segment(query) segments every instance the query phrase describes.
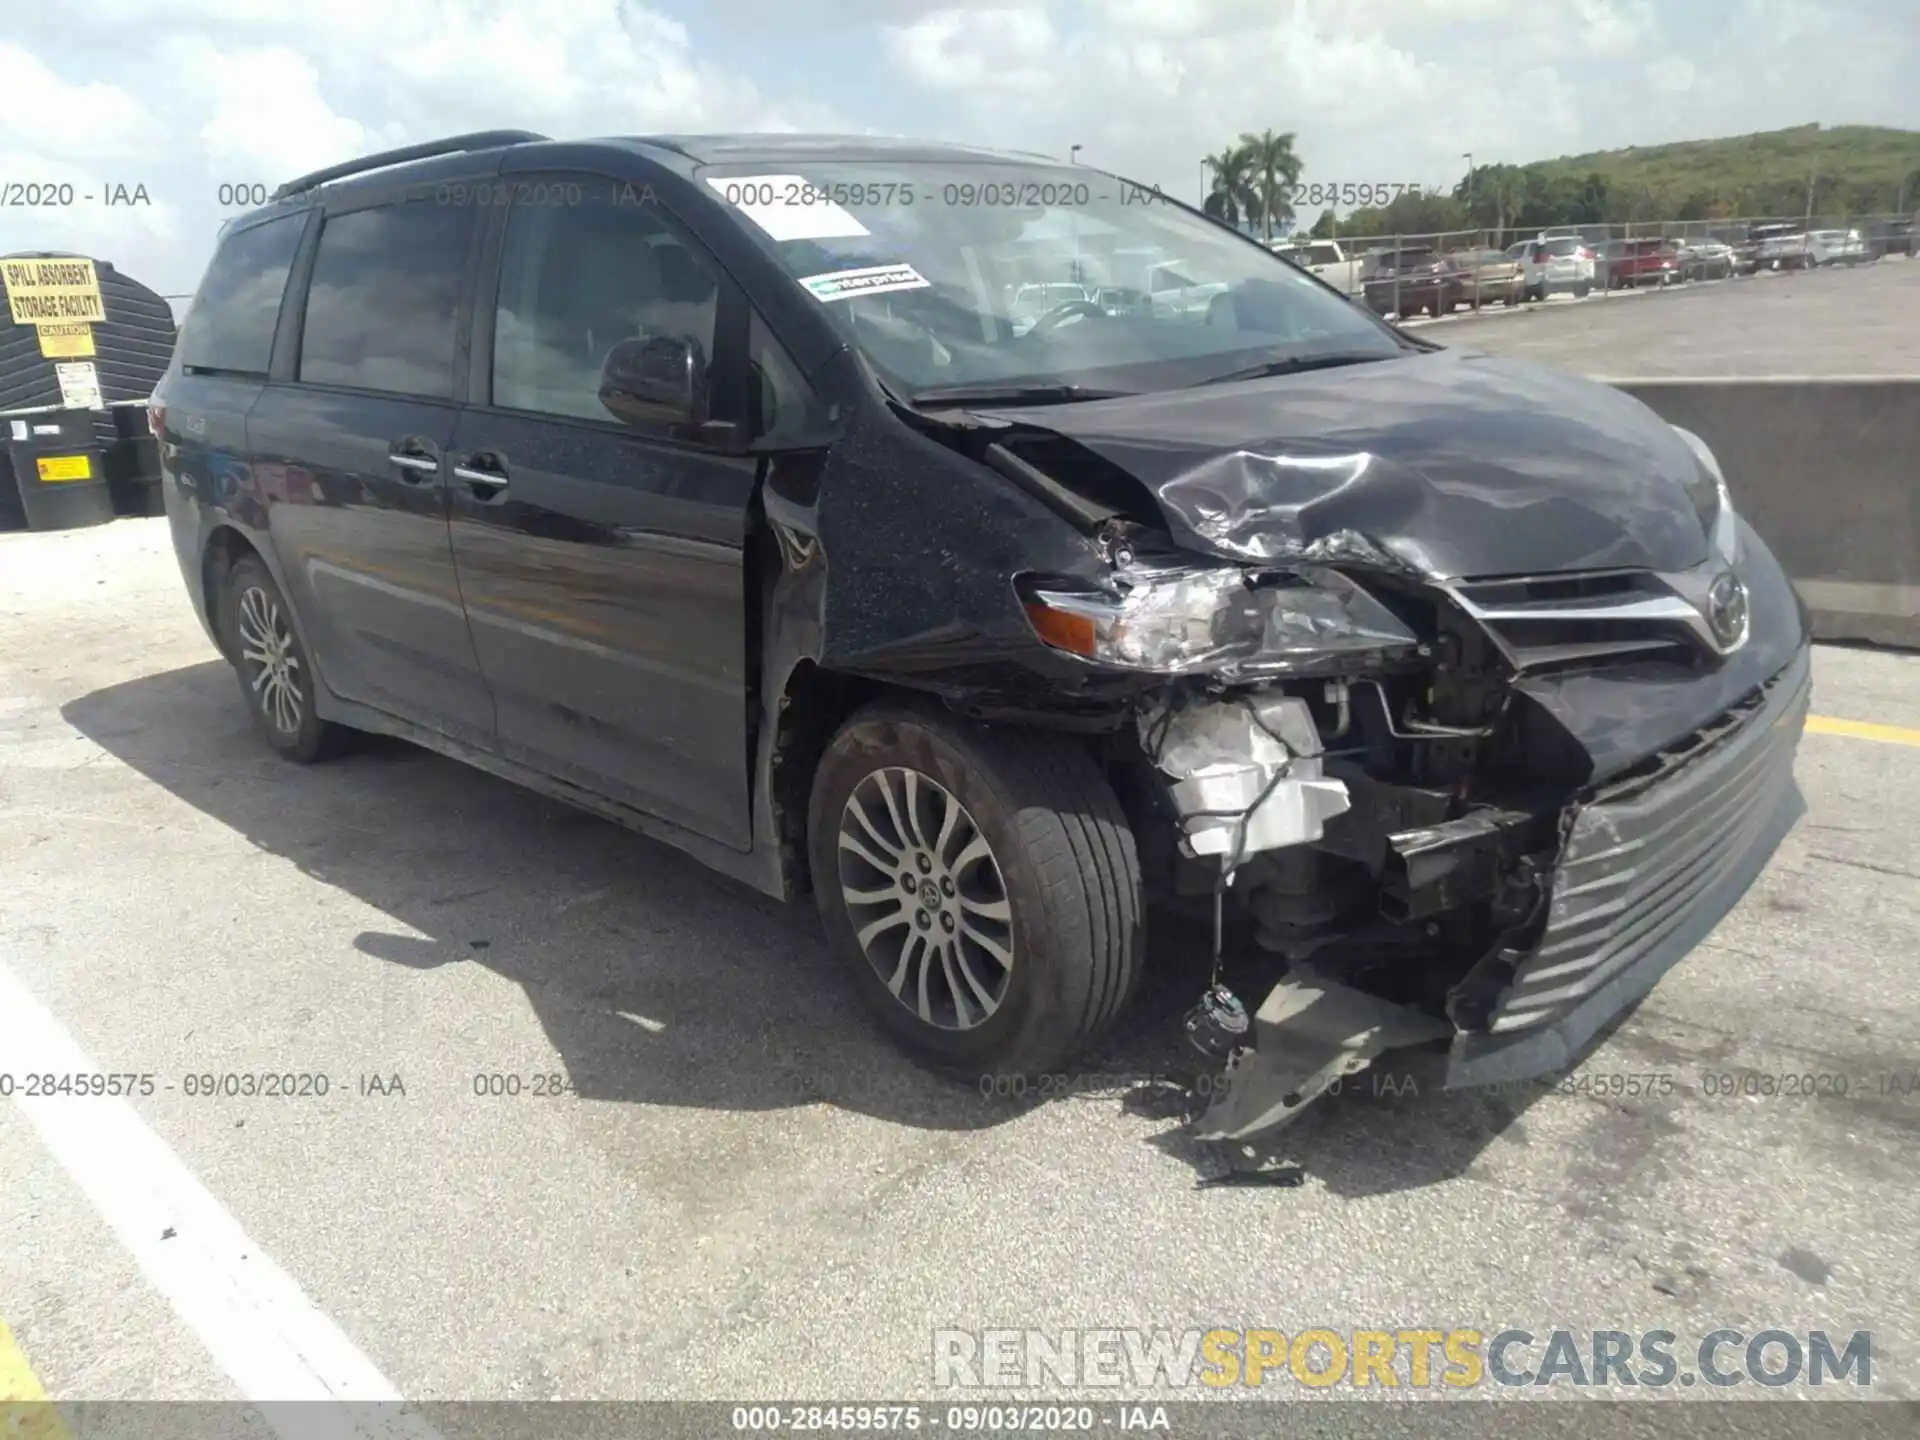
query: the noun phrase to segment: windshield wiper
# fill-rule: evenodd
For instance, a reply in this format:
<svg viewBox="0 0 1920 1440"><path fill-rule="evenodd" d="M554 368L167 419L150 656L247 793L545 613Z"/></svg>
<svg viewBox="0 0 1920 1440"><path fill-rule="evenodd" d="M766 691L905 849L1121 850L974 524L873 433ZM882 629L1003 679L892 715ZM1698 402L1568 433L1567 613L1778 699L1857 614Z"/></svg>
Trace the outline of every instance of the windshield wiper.
<svg viewBox="0 0 1920 1440"><path fill-rule="evenodd" d="M1396 357L1370 352L1342 352L1272 360L1198 381L1188 388L1256 379L1377 361Z"/></svg>
<svg viewBox="0 0 1920 1440"><path fill-rule="evenodd" d="M913 404L947 404L966 405L1066 403L1125 397L1137 392L1061 383L995 385L989 384L956 385L916 391L910 398Z"/></svg>

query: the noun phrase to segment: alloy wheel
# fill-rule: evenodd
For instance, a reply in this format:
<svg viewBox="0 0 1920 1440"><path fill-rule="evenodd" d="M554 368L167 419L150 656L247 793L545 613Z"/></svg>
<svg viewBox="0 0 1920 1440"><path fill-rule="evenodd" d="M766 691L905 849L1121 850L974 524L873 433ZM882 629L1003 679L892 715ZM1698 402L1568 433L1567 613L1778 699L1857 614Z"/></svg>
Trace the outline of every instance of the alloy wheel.
<svg viewBox="0 0 1920 1440"><path fill-rule="evenodd" d="M925 1023L952 1032L974 1029L996 1013L1007 996L1015 958L1010 900L1003 872L983 831L958 799L934 778L909 767L886 767L869 773L850 793L840 818L837 845L839 879L856 939L865 957L896 1000Z"/></svg>
<svg viewBox="0 0 1920 1440"><path fill-rule="evenodd" d="M237 626L243 660L248 667L248 682L263 715L280 731L291 736L299 732L304 709L298 679L300 660L294 652L294 637L279 601L258 585L243 590L238 609Z"/></svg>

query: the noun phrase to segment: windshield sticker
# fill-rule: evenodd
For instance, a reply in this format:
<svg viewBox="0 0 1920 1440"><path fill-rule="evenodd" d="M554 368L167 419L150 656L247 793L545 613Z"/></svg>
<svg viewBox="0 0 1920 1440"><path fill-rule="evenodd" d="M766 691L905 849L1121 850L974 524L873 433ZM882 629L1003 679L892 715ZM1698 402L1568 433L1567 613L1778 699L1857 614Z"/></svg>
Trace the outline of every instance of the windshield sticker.
<svg viewBox="0 0 1920 1440"><path fill-rule="evenodd" d="M909 264L895 264L825 273L801 278L798 283L823 302L851 298L856 296L930 287L931 283L922 276Z"/></svg>
<svg viewBox="0 0 1920 1440"><path fill-rule="evenodd" d="M826 190L797 175L757 175L707 179L712 189L776 241L785 241L869 236L871 232L851 212L831 200Z"/></svg>

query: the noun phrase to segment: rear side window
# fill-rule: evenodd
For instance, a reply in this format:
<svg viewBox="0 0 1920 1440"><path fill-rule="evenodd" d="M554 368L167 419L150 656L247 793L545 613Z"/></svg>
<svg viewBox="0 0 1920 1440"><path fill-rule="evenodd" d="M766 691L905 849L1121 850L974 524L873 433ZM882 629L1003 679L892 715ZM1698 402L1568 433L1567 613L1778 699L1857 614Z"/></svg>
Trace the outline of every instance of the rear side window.
<svg viewBox="0 0 1920 1440"><path fill-rule="evenodd" d="M269 369L275 332L290 270L308 217L299 213L230 233L219 248L201 284L178 338L178 349L182 368L266 375Z"/></svg>
<svg viewBox="0 0 1920 1440"><path fill-rule="evenodd" d="M329 217L323 224L307 299L298 373L301 382L348 386L403 395L445 399L452 398L458 315L476 209L414 200Z"/></svg>

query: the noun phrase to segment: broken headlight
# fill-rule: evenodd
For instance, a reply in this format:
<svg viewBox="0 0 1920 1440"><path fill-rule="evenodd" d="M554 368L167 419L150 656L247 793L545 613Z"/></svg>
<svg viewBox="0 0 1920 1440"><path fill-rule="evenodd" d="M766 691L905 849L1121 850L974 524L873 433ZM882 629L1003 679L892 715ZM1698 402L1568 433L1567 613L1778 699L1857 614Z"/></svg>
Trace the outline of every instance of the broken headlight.
<svg viewBox="0 0 1920 1440"><path fill-rule="evenodd" d="M1701 473L1696 483L1688 487L1690 497L1716 554L1730 565L1738 559L1738 523L1722 467L1706 442L1691 430L1675 425L1671 427L1693 453Z"/></svg>
<svg viewBox="0 0 1920 1440"><path fill-rule="evenodd" d="M1337 573L1319 571L1305 575L1228 566L1141 566L1116 571L1109 589L1079 590L1034 584L1021 586L1026 613L1037 636L1050 646L1102 664L1156 673L1286 674L1344 657L1365 657L1417 649L1416 636L1367 591Z"/></svg>

